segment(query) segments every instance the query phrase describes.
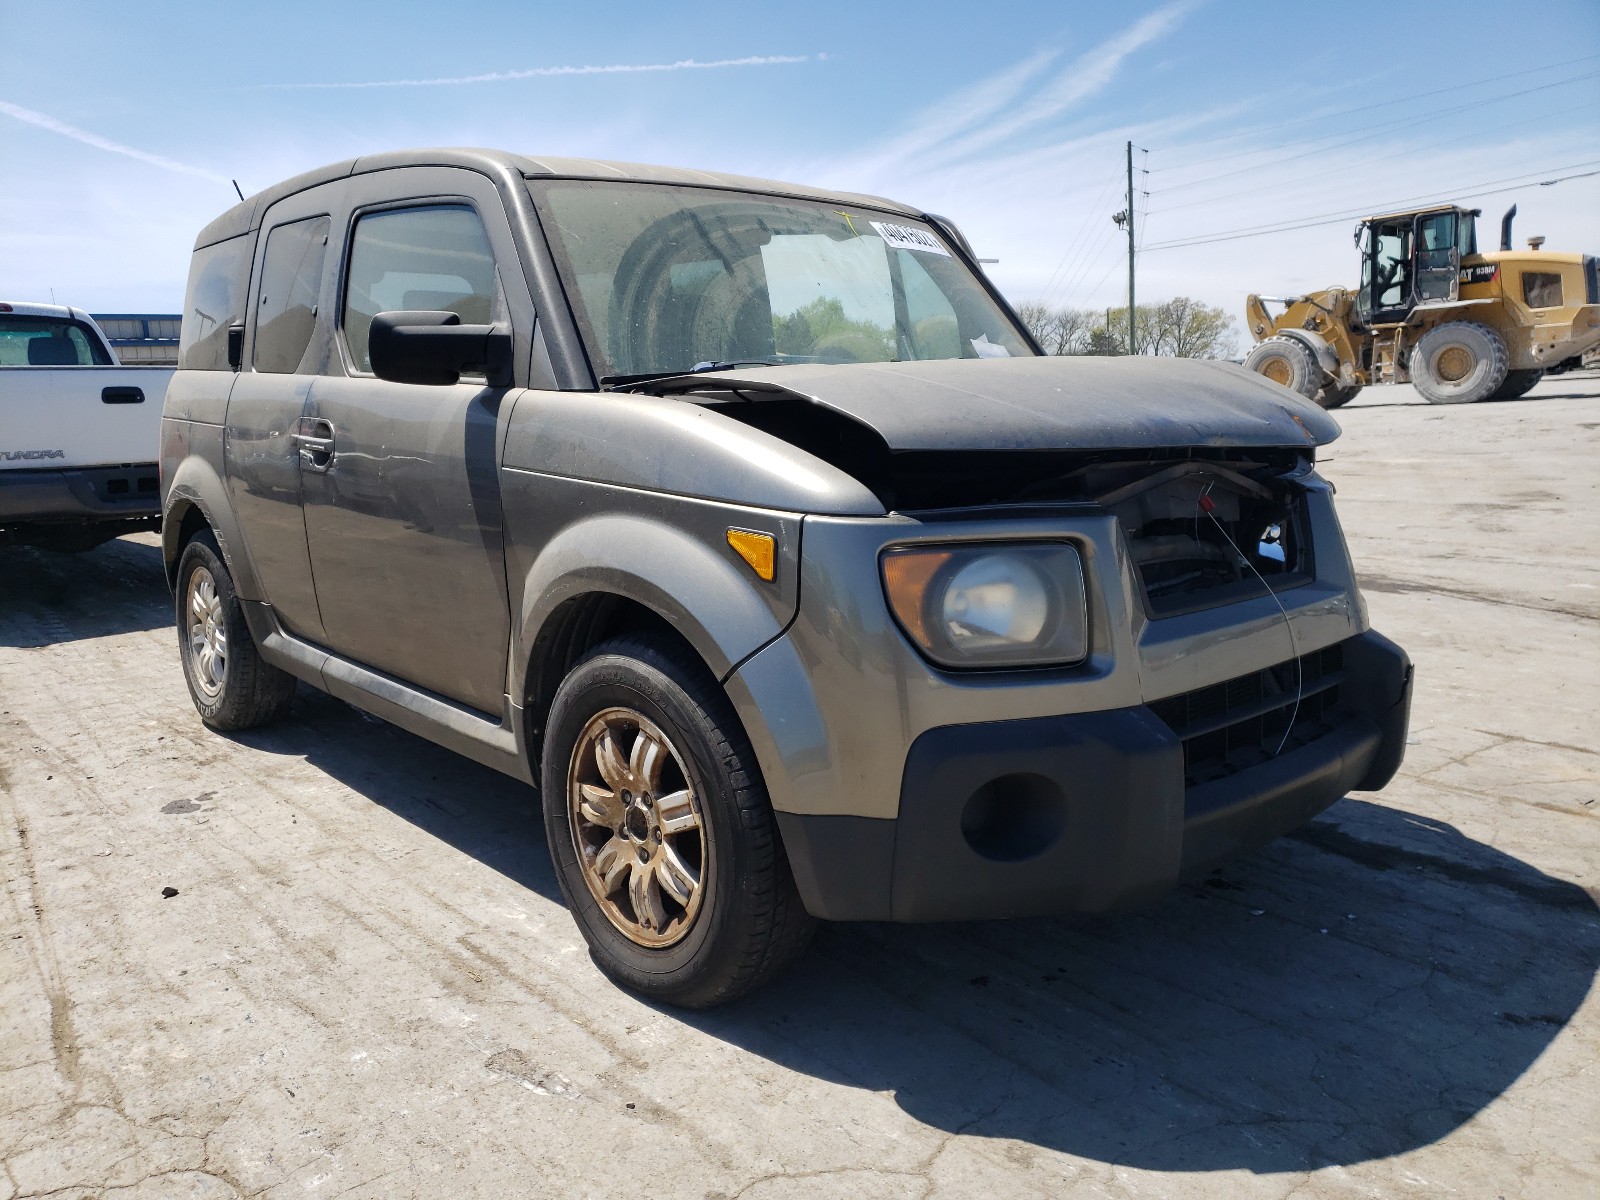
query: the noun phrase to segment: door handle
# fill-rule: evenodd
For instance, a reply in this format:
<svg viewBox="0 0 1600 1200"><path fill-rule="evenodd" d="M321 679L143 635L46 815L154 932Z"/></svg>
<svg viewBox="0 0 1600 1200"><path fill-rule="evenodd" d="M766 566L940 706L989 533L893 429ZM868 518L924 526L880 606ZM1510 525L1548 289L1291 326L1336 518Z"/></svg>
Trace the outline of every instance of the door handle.
<svg viewBox="0 0 1600 1200"><path fill-rule="evenodd" d="M101 396L102 402L108 404L143 403L145 398L141 388L130 386L110 386L102 389Z"/></svg>
<svg viewBox="0 0 1600 1200"><path fill-rule="evenodd" d="M290 436L296 447L301 468L325 473L332 465L335 454L335 429L331 422L314 418L301 418L295 433Z"/></svg>

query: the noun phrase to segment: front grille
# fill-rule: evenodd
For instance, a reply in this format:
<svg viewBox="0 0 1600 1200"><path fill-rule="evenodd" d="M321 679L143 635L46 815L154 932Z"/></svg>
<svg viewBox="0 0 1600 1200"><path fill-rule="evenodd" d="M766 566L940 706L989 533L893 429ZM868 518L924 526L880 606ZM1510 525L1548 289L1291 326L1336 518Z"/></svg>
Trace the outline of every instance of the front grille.
<svg viewBox="0 0 1600 1200"><path fill-rule="evenodd" d="M1343 647L1337 644L1301 657L1299 681L1294 659L1234 679L1150 703L1148 707L1182 739L1186 788L1218 780L1270 760L1282 744L1285 753L1334 731L1343 670ZM1297 681L1301 698L1296 711Z"/></svg>

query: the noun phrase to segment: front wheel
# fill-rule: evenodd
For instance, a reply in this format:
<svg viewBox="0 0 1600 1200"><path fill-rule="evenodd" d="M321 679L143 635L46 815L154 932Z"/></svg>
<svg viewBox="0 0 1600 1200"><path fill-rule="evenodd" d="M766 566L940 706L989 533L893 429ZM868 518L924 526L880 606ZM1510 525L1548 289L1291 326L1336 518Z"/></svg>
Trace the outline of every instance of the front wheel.
<svg viewBox="0 0 1600 1200"><path fill-rule="evenodd" d="M1322 386L1323 373L1310 349L1298 339L1275 335L1255 346L1246 357L1243 365L1309 400L1315 400Z"/></svg>
<svg viewBox="0 0 1600 1200"><path fill-rule="evenodd" d="M545 728L541 785L547 839L558 878L596 965L614 981L652 998L687 1007L707 1007L733 999L771 978L804 948L814 924L799 899L753 753L724 694L702 666L686 653L635 637L598 646L576 666L559 687Z"/></svg>
<svg viewBox="0 0 1600 1200"><path fill-rule="evenodd" d="M211 532L198 533L184 548L177 571L176 614L182 664L192 700L206 726L223 731L235 731L259 726L280 718L287 711L296 686L294 677L261 659L232 586L231 577Z"/></svg>

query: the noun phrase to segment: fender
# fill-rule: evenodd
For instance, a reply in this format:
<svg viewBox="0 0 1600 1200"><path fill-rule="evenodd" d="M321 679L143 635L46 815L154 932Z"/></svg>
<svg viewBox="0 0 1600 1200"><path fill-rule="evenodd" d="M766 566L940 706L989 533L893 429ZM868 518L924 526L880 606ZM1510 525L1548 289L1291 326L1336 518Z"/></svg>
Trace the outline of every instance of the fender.
<svg viewBox="0 0 1600 1200"><path fill-rule="evenodd" d="M795 615L792 603L777 610L756 588L763 586L731 559L674 525L643 517L606 513L574 522L551 539L533 562L524 579L511 684L513 697L524 695L533 651L549 619L565 602L589 593L608 593L636 601L663 617L689 642L721 682L743 661L780 635ZM790 518L795 533L787 555L797 556L799 520Z"/></svg>
<svg viewBox="0 0 1600 1200"><path fill-rule="evenodd" d="M164 489L162 538L163 560L171 584L181 549L179 541L185 515L190 507L198 508L216 537L231 576L236 594L243 600L262 601L267 600L253 566L224 483L213 464L222 463L224 430L221 426L166 418L163 422L161 474Z"/></svg>
<svg viewBox="0 0 1600 1200"><path fill-rule="evenodd" d="M1338 356L1331 344L1321 338L1305 330L1293 328L1273 330L1273 336L1281 336L1295 339L1311 350L1320 368L1331 378L1336 380L1341 377Z"/></svg>

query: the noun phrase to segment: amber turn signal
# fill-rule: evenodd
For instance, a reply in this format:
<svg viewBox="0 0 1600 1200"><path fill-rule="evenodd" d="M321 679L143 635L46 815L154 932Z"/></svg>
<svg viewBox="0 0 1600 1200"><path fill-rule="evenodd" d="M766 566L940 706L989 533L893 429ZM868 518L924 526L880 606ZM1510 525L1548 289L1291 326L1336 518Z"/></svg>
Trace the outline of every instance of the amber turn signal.
<svg viewBox="0 0 1600 1200"><path fill-rule="evenodd" d="M775 577L775 540L770 534L731 528L726 533L728 543L762 580L771 582Z"/></svg>

